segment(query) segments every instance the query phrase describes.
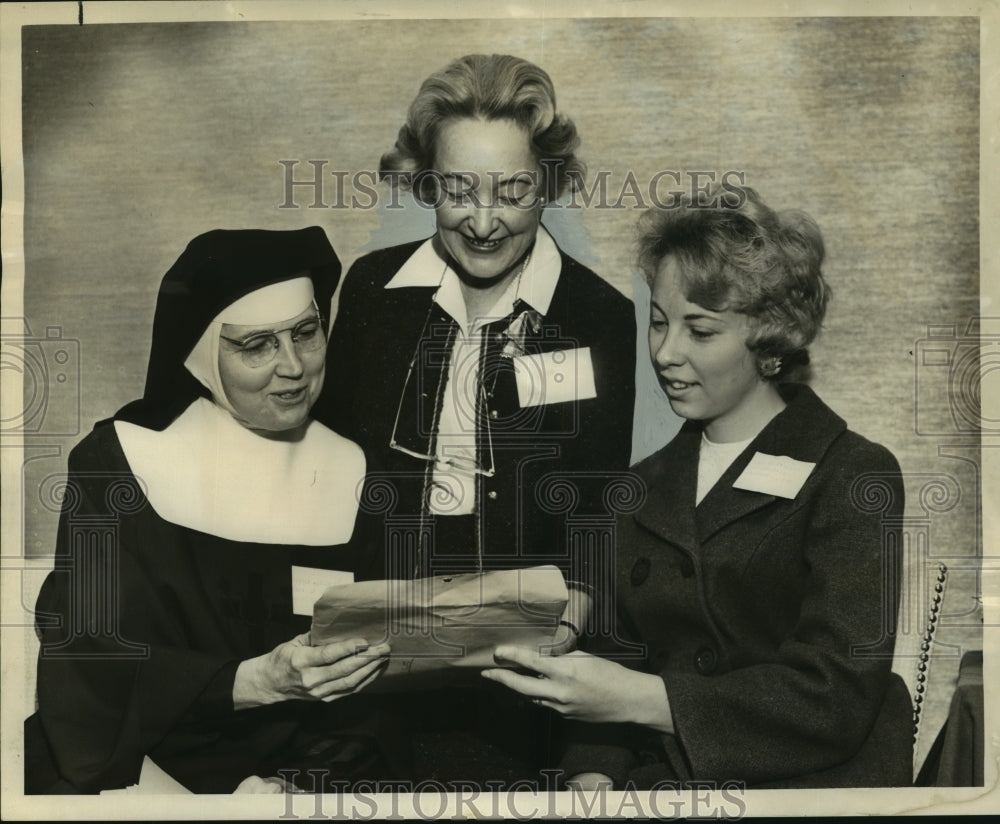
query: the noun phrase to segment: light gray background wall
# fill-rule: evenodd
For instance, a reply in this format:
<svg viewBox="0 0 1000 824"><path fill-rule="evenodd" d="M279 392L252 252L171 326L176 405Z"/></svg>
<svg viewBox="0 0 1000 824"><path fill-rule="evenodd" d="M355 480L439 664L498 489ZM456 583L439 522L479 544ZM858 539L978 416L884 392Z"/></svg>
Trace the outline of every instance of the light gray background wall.
<svg viewBox="0 0 1000 824"><path fill-rule="evenodd" d="M47 407L29 375L25 385L37 435L28 440L24 473L26 554L45 555L52 551L56 517L47 493L71 446L98 421L141 393L157 282L191 237L210 228L323 226L346 264L363 250L402 241L431 226L427 213L311 207L311 192L297 189L298 209L278 209L285 198L282 159L300 159L296 178L311 177L310 159L326 159L325 200L336 202L332 170L369 171L392 142L421 79L453 58L468 52L510 52L537 62L553 77L561 107L578 125L591 175L607 169L613 199L630 171L643 185L658 171L740 171L773 207L808 210L823 229L834 296L824 333L814 348L815 388L856 430L892 449L908 476L907 516L954 572L941 640L978 645L977 559L980 515L977 436L964 430L963 410L976 415L977 381L960 360L976 350L962 335L978 308L979 27L976 18L809 19L586 19L94 25L26 27L23 38L23 142L25 169L25 317L35 338L61 333L70 362L52 362L58 343L47 339L37 350L61 383L50 381ZM630 297L637 285L633 260L634 201L626 198L625 208L564 210L548 221L563 244ZM642 350L636 430L636 458L665 442L678 423L654 385ZM940 338L925 364L929 324ZM646 314L642 286L634 291L640 319Z"/></svg>

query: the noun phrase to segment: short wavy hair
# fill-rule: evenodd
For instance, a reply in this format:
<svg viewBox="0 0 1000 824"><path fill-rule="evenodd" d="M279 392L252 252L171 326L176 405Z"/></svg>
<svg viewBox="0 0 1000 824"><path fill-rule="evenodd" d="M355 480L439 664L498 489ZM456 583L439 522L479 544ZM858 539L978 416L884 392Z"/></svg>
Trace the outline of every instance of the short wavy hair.
<svg viewBox="0 0 1000 824"><path fill-rule="evenodd" d="M808 348L820 330L832 292L821 271L826 249L818 225L803 211L776 212L763 203L756 191L748 187L726 190L716 187L696 202L685 196L676 208L652 209L641 217L639 231L639 266L651 287L664 259L672 256L679 265L686 299L713 311L733 311L749 316L751 331L747 346L756 356L762 376L778 381L802 376L809 364ZM761 362L779 358L780 368L774 373L764 369Z"/></svg>
<svg viewBox="0 0 1000 824"><path fill-rule="evenodd" d="M579 185L585 170L575 153L580 141L573 121L557 112L554 87L548 74L532 62L514 56L472 54L459 58L424 81L409 108L406 121L400 130L393 149L381 157L378 178L409 189L424 203L431 199L421 184L432 176L422 174L432 170L440 127L452 118L508 119L517 123L528 135L532 152L543 171L544 198L551 201Z"/></svg>

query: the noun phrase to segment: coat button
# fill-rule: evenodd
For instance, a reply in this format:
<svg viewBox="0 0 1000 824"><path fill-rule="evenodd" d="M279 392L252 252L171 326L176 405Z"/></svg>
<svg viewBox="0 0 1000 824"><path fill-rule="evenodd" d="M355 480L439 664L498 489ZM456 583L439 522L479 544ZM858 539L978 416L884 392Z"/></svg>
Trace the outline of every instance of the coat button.
<svg viewBox="0 0 1000 824"><path fill-rule="evenodd" d="M496 500L498 496L498 493L494 490L490 490L487 494L488 499L492 500Z"/></svg>
<svg viewBox="0 0 1000 824"><path fill-rule="evenodd" d="M632 567L630 579L633 586L638 586L645 582L649 574L650 568L650 562L648 558L644 557L638 559Z"/></svg>
<svg viewBox="0 0 1000 824"><path fill-rule="evenodd" d="M717 656L714 650L707 647L698 650L695 655L694 662L695 667L698 672L703 675L710 675L716 670L717 664Z"/></svg>
<svg viewBox="0 0 1000 824"><path fill-rule="evenodd" d="M491 410L490 413L490 417L495 420L498 419L499 414L497 410Z"/></svg>

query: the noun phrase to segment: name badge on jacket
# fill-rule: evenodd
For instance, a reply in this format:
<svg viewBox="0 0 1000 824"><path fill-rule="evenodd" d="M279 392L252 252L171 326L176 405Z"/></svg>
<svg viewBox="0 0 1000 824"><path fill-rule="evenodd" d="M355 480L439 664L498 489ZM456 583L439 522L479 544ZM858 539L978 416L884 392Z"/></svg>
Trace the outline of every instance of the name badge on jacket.
<svg viewBox="0 0 1000 824"><path fill-rule="evenodd" d="M801 461L785 456L778 456L757 452L737 480L733 484L734 488L763 493L789 499L794 499L817 464Z"/></svg>
<svg viewBox="0 0 1000 824"><path fill-rule="evenodd" d="M513 359L519 401L521 408L593 398L597 397L590 348L582 347L522 356Z"/></svg>

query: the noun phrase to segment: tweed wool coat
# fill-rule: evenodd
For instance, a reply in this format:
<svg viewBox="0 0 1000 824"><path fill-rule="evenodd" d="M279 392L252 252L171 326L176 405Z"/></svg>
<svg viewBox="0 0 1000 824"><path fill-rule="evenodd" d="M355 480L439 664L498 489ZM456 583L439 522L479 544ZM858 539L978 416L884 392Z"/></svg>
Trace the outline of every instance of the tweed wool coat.
<svg viewBox="0 0 1000 824"><path fill-rule="evenodd" d="M900 468L890 452L852 432L807 386L781 386L787 404L730 467L696 507L695 496L701 426L689 421L666 447L634 468L648 489L642 508L618 521L616 587L621 639L639 643L636 647L592 638L591 648L663 677L675 727L674 735L657 735L630 725L577 725L562 765L568 775L592 770L610 775L620 784L630 779L641 789L662 780L738 781L752 787L884 786L910 784L912 765L912 707L903 681L891 671L900 571L897 528L904 504ZM815 465L792 498L733 487L757 452Z"/></svg>

